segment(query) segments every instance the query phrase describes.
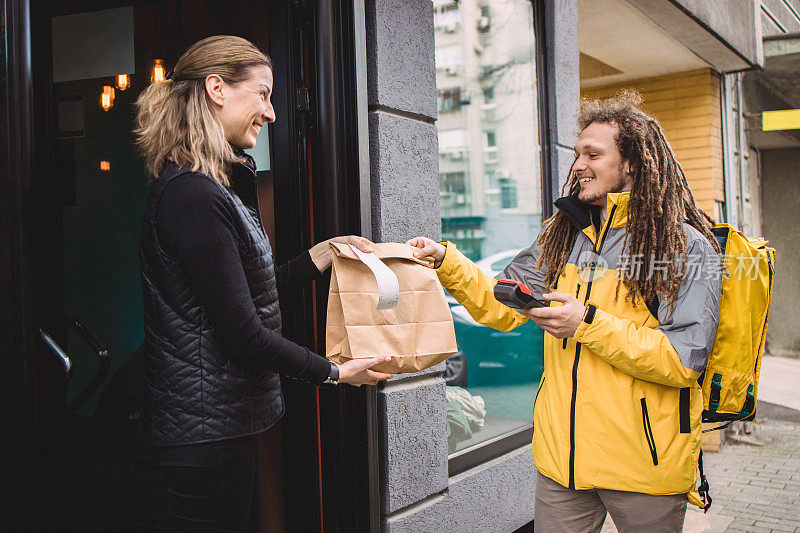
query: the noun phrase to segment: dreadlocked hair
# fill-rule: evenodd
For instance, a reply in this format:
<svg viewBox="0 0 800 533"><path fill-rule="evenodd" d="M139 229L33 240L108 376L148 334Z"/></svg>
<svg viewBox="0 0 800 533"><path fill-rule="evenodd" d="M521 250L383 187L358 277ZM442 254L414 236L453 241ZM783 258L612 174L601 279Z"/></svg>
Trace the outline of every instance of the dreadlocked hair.
<svg viewBox="0 0 800 533"><path fill-rule="evenodd" d="M640 297L645 302L653 301L658 297L669 303L674 303L685 270L686 260L686 234L683 227L684 221L703 233L719 255L720 248L710 229L714 221L696 205L685 175L658 121L640 109L642 98L636 91L626 91L614 97L603 101L596 99L582 99L578 121L581 132L593 122L617 126L616 143L623 161L629 162L632 178L632 188L628 205L628 215L623 249L630 257L641 258L640 273L654 273L645 277L623 269L620 280L626 287L629 299L635 304ZM563 272L578 231L566 215L560 211L545 221L545 228L538 241L542 251L537 263L537 268L546 267L545 283L552 291ZM580 188L577 177L570 167L570 175L562 190L571 195L579 193ZM654 261L659 261L659 268L653 268Z"/></svg>

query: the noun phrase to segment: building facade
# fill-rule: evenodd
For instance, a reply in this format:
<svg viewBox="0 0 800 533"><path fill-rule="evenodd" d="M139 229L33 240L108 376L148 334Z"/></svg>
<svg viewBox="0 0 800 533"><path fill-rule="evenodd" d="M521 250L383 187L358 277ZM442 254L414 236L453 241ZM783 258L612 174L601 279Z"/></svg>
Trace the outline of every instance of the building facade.
<svg viewBox="0 0 800 533"><path fill-rule="evenodd" d="M791 215L796 207L797 186L791 176L794 163L800 158L800 130L795 123L792 129L766 129L762 117L763 112L800 109L800 93L796 90L794 81L800 71L800 3L796 0L763 0L760 5L763 39L764 69L741 73L730 85L736 87L741 109L731 121L736 127L743 147L744 163L737 166L741 178L737 181L743 200L739 216L743 227L770 240L778 252L778 268L767 336L767 352L774 355L790 357L800 357L800 337L793 321L794 303L800 294L800 284L793 274L798 267L798 256L795 252L800 244L800 233L792 228Z"/></svg>
<svg viewBox="0 0 800 533"><path fill-rule="evenodd" d="M2 197L4 285L9 296L1 305L8 355L2 385L10 393L8 453L21 458L10 472L21 488L8 502L24 522L63 515L36 502L57 500L45 487L54 465L72 461L61 446L76 431L70 408L86 399L82 414L104 436L98 413L134 415L136 402L109 404L132 375L142 337L135 252L139 211L145 195L144 171L131 144L130 119L134 96L152 81L157 58L168 70L187 45L215 32L243 35L269 51L275 63L275 107L279 118L259 145L262 215L279 261L285 261L327 236L358 232L376 241L401 242L418 235L450 240L488 271L499 271L515 252L533 242L569 174L580 97L604 97L628 87L641 91L646 109L661 119L701 206L717 218L776 240L780 248L797 242L788 232L792 182L782 169L796 158L793 136L782 144L758 145L751 134L752 106L766 81L749 77L788 70L796 53L796 4L788 1L703 2L699 0L332 0L280 2L234 1L220 7L204 1L63 3L11 0L3 4L2 151L7 194ZM500 336L474 323L455 302L451 302L460 351L452 360L416 374L400 375L377 387L319 391L288 380L286 421L261 439L265 450L281 450L265 462L264 531L514 531L532 524L535 474L531 459L532 409L541 370L541 331L532 327ZM285 335L321 352L327 285L322 281L285 304ZM110 375L95 383L97 357L63 316L79 317L113 353ZM39 329L57 341L75 361L70 382ZM788 325L773 317L772 346L792 345ZM114 61L75 52L83 42L117 52ZM117 96L108 110L100 100L108 85ZM129 74L131 86L123 90L114 82L117 74ZM769 105L799 107L787 97ZM787 88L779 79L771 84L773 94ZM84 399L82 391L97 384L97 391ZM790 303L776 299L785 314ZM772 204L786 207L772 216Z"/></svg>

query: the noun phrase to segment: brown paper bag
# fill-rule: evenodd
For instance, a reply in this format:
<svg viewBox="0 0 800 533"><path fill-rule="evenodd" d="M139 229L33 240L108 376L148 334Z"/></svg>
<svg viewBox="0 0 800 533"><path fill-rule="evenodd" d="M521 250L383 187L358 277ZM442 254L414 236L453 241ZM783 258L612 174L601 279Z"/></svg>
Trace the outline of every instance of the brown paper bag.
<svg viewBox="0 0 800 533"><path fill-rule="evenodd" d="M454 327L451 313L435 271L429 267L431 258L418 259L413 256L413 248L405 244L393 243L373 244L374 253L397 277L399 284L399 298L394 308L380 310L376 309L379 299L376 277L347 244L332 243L333 263L327 313L326 353L328 358L339 365L353 359L377 356L391 356L392 360L372 368L389 373L403 373L419 371L439 363L457 351Z"/></svg>

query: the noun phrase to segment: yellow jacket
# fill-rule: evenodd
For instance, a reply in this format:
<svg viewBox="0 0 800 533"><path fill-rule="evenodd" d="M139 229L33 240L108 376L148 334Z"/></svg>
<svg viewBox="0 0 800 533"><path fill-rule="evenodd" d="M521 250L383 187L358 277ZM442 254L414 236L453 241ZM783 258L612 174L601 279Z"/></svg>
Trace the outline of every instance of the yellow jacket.
<svg viewBox="0 0 800 533"><path fill-rule="evenodd" d="M554 290L573 294L586 305L595 307L570 339L559 340L546 333L544 337L544 371L534 403L533 463L542 474L569 488L580 489L602 488L659 495L687 493L691 502L702 507L695 488L697 460L700 449L702 395L698 380L710 353L719 319L720 280L717 257L710 243L696 230L686 223L688 269L673 309L662 301L654 315L642 302L633 307L623 284L615 299L619 269L635 266L636 258L622 259L629 193L607 194L607 220L599 231L591 223L590 208L572 196L559 199L556 204L580 230L562 276ZM456 249L452 243L447 243L447 253L437 272L444 287L462 304L477 322L505 332L525 322L527 318L493 298L494 279L486 275ZM547 291L543 285L544 272L534 267L540 252L537 243L520 253L499 277L523 282L537 295Z"/></svg>

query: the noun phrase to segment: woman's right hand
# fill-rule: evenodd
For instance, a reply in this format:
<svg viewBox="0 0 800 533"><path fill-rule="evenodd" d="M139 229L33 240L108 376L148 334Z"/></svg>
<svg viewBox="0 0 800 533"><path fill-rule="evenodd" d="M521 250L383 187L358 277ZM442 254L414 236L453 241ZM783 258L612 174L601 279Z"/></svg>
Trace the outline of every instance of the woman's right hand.
<svg viewBox="0 0 800 533"><path fill-rule="evenodd" d="M358 387L365 384L370 385L376 385L379 381L393 377L393 374L386 373L370 370L374 366L384 362L390 361L392 357L384 356L378 356L376 357L350 360L338 366L339 370L339 383L346 383Z"/></svg>
<svg viewBox="0 0 800 533"><path fill-rule="evenodd" d="M421 258L424 257L429 256L434 259L434 268L438 268L444 259L447 250L445 246L428 238L420 236L407 241L406 244L417 248L414 252L415 257Z"/></svg>

